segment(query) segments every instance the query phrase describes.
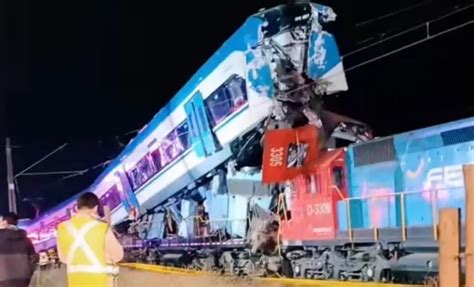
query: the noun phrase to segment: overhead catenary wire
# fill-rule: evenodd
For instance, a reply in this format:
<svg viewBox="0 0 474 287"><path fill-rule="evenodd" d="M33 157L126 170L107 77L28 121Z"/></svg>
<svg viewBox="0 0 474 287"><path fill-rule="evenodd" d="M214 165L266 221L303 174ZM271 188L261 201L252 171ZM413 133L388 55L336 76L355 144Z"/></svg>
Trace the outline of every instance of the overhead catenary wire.
<svg viewBox="0 0 474 287"><path fill-rule="evenodd" d="M43 176L56 175L73 174L81 173L83 171L81 170L76 170L72 171L59 171L41 172L37 172L23 173L22 176Z"/></svg>
<svg viewBox="0 0 474 287"><path fill-rule="evenodd" d="M109 164L112 160L109 159L99 163L99 164L94 165L89 167L82 170L79 170L75 172L71 171L63 171L69 173L71 173L67 175L62 177L55 181L49 183L43 186L48 186L56 184L64 180L75 177L84 175L89 172L96 169L105 167L108 163ZM59 172L55 174L58 174L62 171L59 171Z"/></svg>
<svg viewBox="0 0 474 287"><path fill-rule="evenodd" d="M426 26L426 33L429 37L430 32L429 28L431 24L438 22L446 18L459 13L468 9L474 6L474 4L470 4L465 6L464 6L455 10L442 15L436 18L429 20L417 25L413 26L402 31L380 40L362 47L354 50L343 55L340 57L344 58L376 46L385 42L392 39L397 38L401 36Z"/></svg>
<svg viewBox="0 0 474 287"><path fill-rule="evenodd" d="M405 50L423 43L434 39L438 37L443 35L465 27L474 24L474 20L470 20L462 24L457 25L453 27L431 35L426 35L426 37L417 41L411 43L406 45L399 48L370 59L350 67L350 68L345 69L345 72L348 72L371 63L387 57Z"/></svg>
<svg viewBox="0 0 474 287"><path fill-rule="evenodd" d="M55 182L49 184L55 184L61 181L71 178L83 175L91 171L104 166L111 162L111 160L107 160L93 166L80 170L63 170L57 171L35 172L27 172L56 153L64 149L64 148L71 143L65 143L37 161L20 172L14 176L15 182L17 189L17 194L19 186L18 178L28 176L43 176L66 175ZM123 133L115 137L123 136L127 136L139 132L139 130L136 129Z"/></svg>
<svg viewBox="0 0 474 287"><path fill-rule="evenodd" d="M424 6L432 2L432 0L427 0L429 1L426 1L409 6L386 14L362 21L354 25L357 27L363 26L392 16L412 10L419 7Z"/></svg>
<svg viewBox="0 0 474 287"><path fill-rule="evenodd" d="M77 173L72 173L69 175L67 175L59 179L58 181L61 181L70 178L83 175L89 172L98 168L102 168L109 164L112 160L108 159L110 160L106 160L100 163L76 172Z"/></svg>
<svg viewBox="0 0 474 287"><path fill-rule="evenodd" d="M74 174L80 172L81 172L81 170L73 171L63 171L41 172L27 172L38 165L58 152L62 150L67 146L70 145L70 142L67 142L62 145L58 147L37 161L30 165L26 168L14 175L15 178L22 176L46 175L63 174ZM141 130L135 129L121 134L115 137L123 136L127 136L138 132ZM20 148L20 145L15 147Z"/></svg>
<svg viewBox="0 0 474 287"><path fill-rule="evenodd" d="M57 152L64 149L67 145L67 143L64 143L64 144L60 146L40 159L29 166L14 176L16 178L22 175L45 160Z"/></svg>
<svg viewBox="0 0 474 287"><path fill-rule="evenodd" d="M128 135L140 132L140 129L134 129L136 130L132 130L123 134L124 135Z"/></svg>

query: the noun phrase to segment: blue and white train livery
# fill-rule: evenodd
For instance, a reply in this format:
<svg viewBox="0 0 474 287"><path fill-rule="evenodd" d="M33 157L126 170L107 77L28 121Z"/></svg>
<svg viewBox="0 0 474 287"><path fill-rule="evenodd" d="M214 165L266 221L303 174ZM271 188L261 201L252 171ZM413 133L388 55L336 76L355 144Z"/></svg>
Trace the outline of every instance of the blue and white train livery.
<svg viewBox="0 0 474 287"><path fill-rule="evenodd" d="M289 108L285 103L296 101L299 106L294 113L307 118L309 113L318 117L319 110L311 108L307 94L330 94L347 90L347 85L342 64L334 37L323 29L323 24L334 20L336 16L332 9L322 5L303 2L280 6L262 11L252 16L233 34L139 133L88 189L98 195L112 210L112 225L125 220L133 207L138 207L141 213L161 205L182 191L190 190L204 177L217 168L235 159L242 149L244 137L249 134L260 132L267 119L273 117L283 122L286 114L291 114L294 107ZM35 218L25 226L39 248L46 248L54 245L55 228L58 223L68 217L75 207L75 197Z"/></svg>

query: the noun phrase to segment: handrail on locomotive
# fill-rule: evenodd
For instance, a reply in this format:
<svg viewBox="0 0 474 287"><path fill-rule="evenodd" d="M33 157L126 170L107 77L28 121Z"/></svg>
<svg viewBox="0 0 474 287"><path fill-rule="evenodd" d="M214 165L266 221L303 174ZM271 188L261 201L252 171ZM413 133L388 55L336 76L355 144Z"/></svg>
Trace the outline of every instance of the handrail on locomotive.
<svg viewBox="0 0 474 287"><path fill-rule="evenodd" d="M428 189L430 190L409 191L405 191L380 194L375 194L362 196L342 198L346 207L346 220L348 227L347 237L351 242L353 239L352 215L350 211L350 203L354 201L361 201L365 200L369 201L373 200L382 199L389 200L393 198L399 201L400 207L401 224L400 231L402 235L403 241L407 241L407 234L406 211L407 213L405 200L407 196L414 195L429 194L429 198L432 214L432 240L438 240L438 213L437 200L438 192L446 189ZM379 227L375 226L372 226L375 235ZM338 190L338 186L331 186L331 188ZM464 190L461 186L456 189ZM378 239L374 236L374 240Z"/></svg>

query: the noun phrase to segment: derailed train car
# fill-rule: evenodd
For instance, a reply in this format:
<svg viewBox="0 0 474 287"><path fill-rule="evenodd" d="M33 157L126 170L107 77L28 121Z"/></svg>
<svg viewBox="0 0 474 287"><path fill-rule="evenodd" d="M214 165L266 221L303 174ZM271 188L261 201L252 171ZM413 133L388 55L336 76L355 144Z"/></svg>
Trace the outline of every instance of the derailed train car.
<svg viewBox="0 0 474 287"><path fill-rule="evenodd" d="M340 126L359 127L361 123L324 111L321 106L321 96L348 89L342 64L334 37L323 29L322 24L335 20L335 15L329 7L302 1L265 10L250 17L197 72L175 96L170 100L109 165L88 190L97 194L104 205L108 205L112 211L111 223L115 225L127 219L129 214L142 215L165 209L168 217L178 219L177 213L196 214L198 200L202 202L202 193L198 189L221 173L223 167L238 171L261 165L261 148L258 144L269 125L291 126L296 123L312 121L328 136ZM56 225L73 214L78 195L24 224L39 248L49 248L54 242ZM362 135L349 128L347 133L339 133L356 139ZM224 215L232 217L228 211Z"/></svg>
<svg viewBox="0 0 474 287"><path fill-rule="evenodd" d="M117 224L126 219L131 212L142 214L164 204L168 199L179 198L185 189L194 189L213 175L220 166L226 165L232 159L237 165L247 165L243 159L253 158L254 143L259 141L266 125L266 120L273 115L275 110L293 115L294 122L306 114L313 115L318 112L320 96L348 89L334 37L322 29L321 23L334 20L335 15L329 7L304 2L285 5L262 11L250 17L216 52L139 133L88 189L98 195L112 210L112 223ZM54 242L56 224L69 217L75 210L75 197L24 224L39 247L48 248ZM329 131L342 121L331 116L326 116ZM295 107L283 104L287 98Z"/></svg>
<svg viewBox="0 0 474 287"><path fill-rule="evenodd" d="M471 119L372 141L370 130L364 123L325 111L322 98L348 89L335 38L323 28L325 23L335 20L336 14L327 6L300 1L262 11L250 17L201 68L107 168L88 190L97 194L112 211L111 223L123 234L121 238L128 251L127 259L160 264L226 272L237 275L282 273L292 277L354 279L370 281L412 280L417 281L436 275L436 210L441 206L462 206L464 188L456 173L455 165L469 162ZM24 225L38 250L55 247L55 225L71 216L75 209L75 197ZM343 149L334 149L336 138L355 143ZM444 196L454 192L453 183L459 184L456 197ZM271 141L272 136L280 132L289 136L277 136L278 141ZM452 151L458 152L459 157L452 157Z"/></svg>

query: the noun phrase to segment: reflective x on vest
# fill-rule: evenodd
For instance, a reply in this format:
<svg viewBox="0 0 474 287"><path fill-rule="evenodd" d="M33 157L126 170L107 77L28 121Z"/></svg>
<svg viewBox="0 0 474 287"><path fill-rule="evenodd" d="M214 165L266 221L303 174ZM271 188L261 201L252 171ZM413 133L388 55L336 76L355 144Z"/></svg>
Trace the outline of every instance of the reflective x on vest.
<svg viewBox="0 0 474 287"><path fill-rule="evenodd" d="M68 254L67 265L68 273L75 273L79 272L84 273L95 273L118 274L118 268L114 266L106 265L100 263L98 259L85 240L86 234L95 227L99 223L96 221L91 221L83 226L81 229L77 230L70 221L66 225L67 230L74 239L73 243L70 247ZM76 254L79 249L82 250L86 257L90 261L90 265L73 265L73 260Z"/></svg>

